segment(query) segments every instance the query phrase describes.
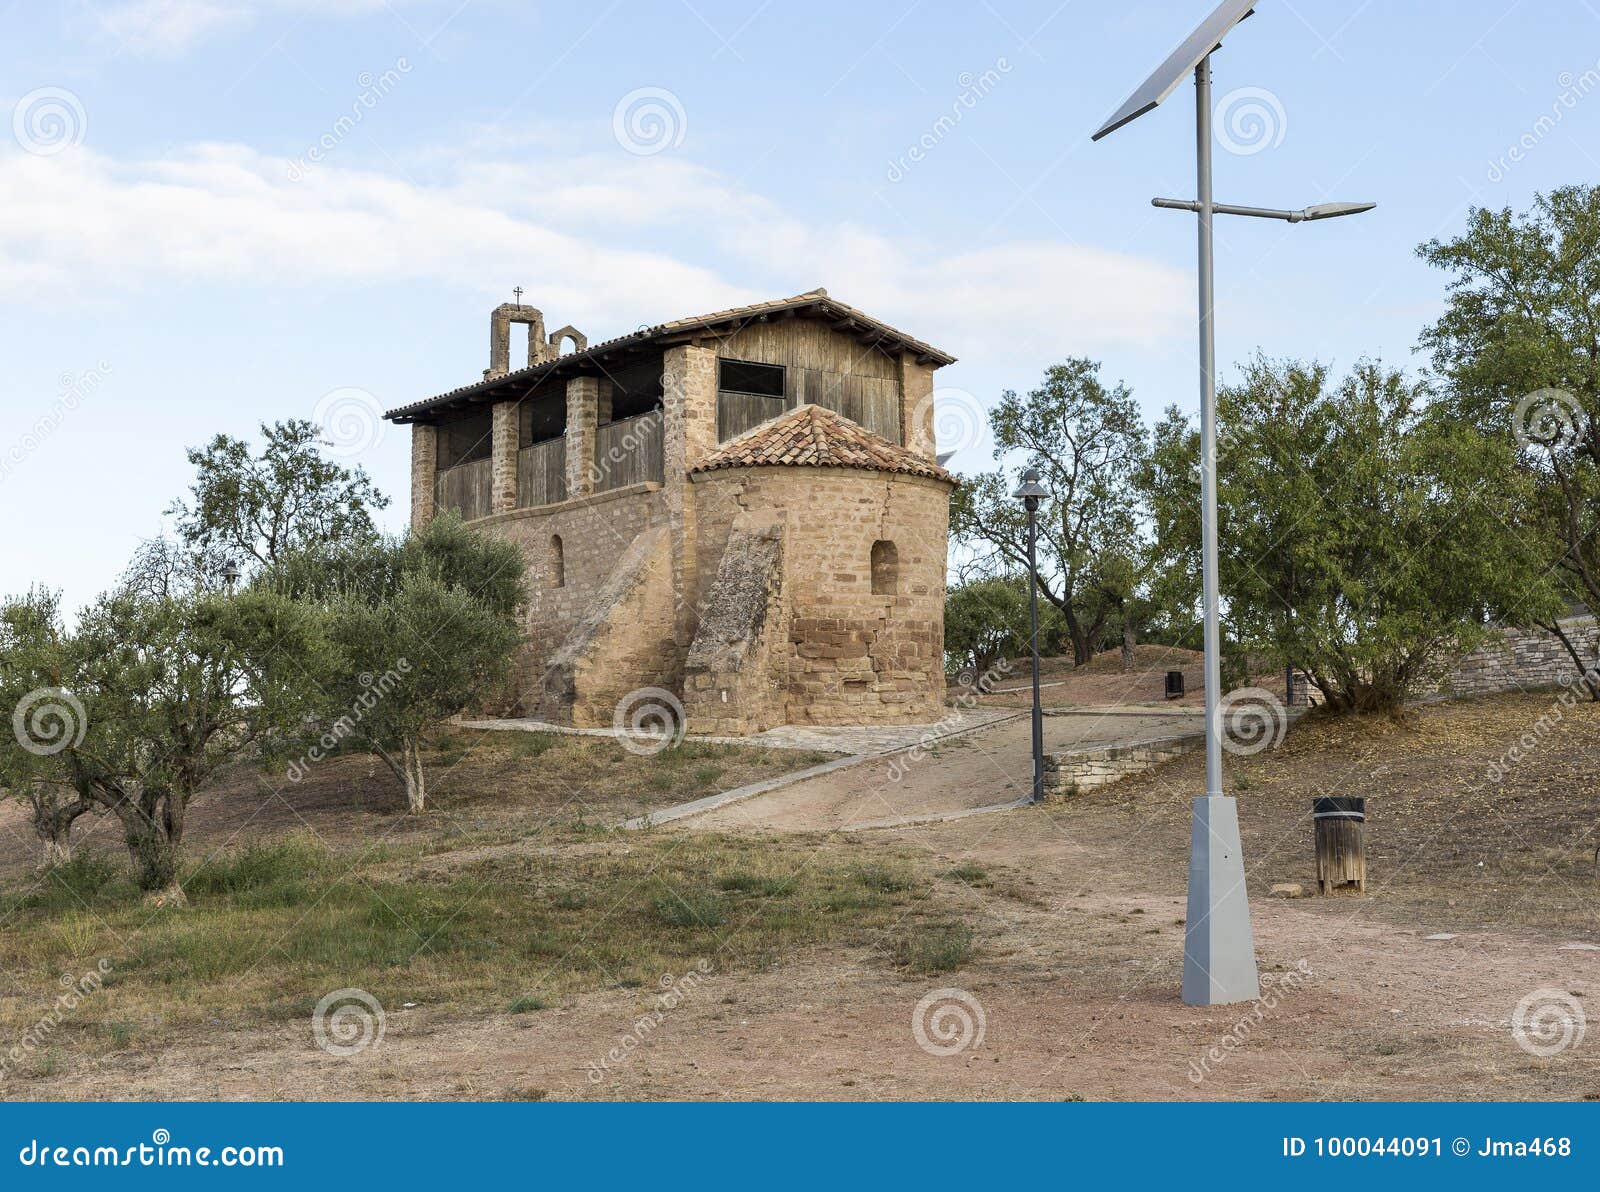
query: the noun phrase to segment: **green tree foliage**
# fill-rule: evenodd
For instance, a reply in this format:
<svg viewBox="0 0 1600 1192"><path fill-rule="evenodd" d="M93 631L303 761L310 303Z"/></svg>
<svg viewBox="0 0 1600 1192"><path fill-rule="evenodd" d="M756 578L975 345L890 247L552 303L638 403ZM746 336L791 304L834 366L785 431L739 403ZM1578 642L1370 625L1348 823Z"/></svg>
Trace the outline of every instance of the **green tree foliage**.
<svg viewBox="0 0 1600 1192"><path fill-rule="evenodd" d="M48 868L71 859L71 829L79 817L93 810L94 802L81 796L49 754L57 740L69 740L76 730L76 713L61 687L66 670L65 639L57 594L37 589L0 603L0 706L13 711L13 722L0 742L0 790L23 803L41 847L41 865Z"/></svg>
<svg viewBox="0 0 1600 1192"><path fill-rule="evenodd" d="M1600 611L1600 186L1571 186L1537 197L1529 213L1474 209L1464 235L1449 241L1432 240L1418 250L1426 261L1450 273L1447 310L1421 337L1447 387L1442 403L1446 416L1508 446L1512 461L1531 486L1530 498L1508 511L1505 550L1530 559L1524 588L1496 612L1512 620L1536 623L1560 638L1595 698L1600 699L1600 655L1587 653L1561 629L1557 616L1580 601Z"/></svg>
<svg viewBox="0 0 1600 1192"><path fill-rule="evenodd" d="M269 593L156 596L121 588L85 608L72 632L64 632L52 606L13 601L5 607L8 625L27 629L24 649L7 655L4 678L6 700L38 714L0 741L0 768L7 776L28 774L35 785L61 792L60 807L88 804L119 819L138 885L169 903L183 901L176 879L188 807L222 766L299 721L310 705L297 671L315 650L305 617L284 598Z"/></svg>
<svg viewBox="0 0 1600 1192"><path fill-rule="evenodd" d="M404 784L410 810L421 813L427 803L421 756L424 731L431 725L501 691L521 638L519 611L523 600L524 559L516 545L466 529L455 516L446 514L411 536L313 548L287 554L261 579L262 586L293 599L314 614L327 649L318 653L313 679L321 698L322 715L310 746L313 758L347 740L378 756Z"/></svg>
<svg viewBox="0 0 1600 1192"><path fill-rule="evenodd" d="M220 434L203 448L191 448L186 454L197 473L188 499L175 502L170 511L177 519L177 532L191 556L210 560L214 568L226 557L268 566L289 551L376 536L371 514L389 504L359 467L352 470L322 456L322 430L310 421L292 420L261 426L264 446L258 456L245 441Z"/></svg>
<svg viewBox="0 0 1600 1192"><path fill-rule="evenodd" d="M973 580L953 587L947 594L945 612L945 645L947 657L959 672L970 673L975 683L1002 659L1015 659L1028 655L1030 621L1026 577L993 576Z"/></svg>
<svg viewBox="0 0 1600 1192"><path fill-rule="evenodd" d="M1136 482L1143 471L1148 450L1147 433L1131 393L1122 384L1109 389L1099 380L1099 364L1077 357L1048 369L1042 385L1025 396L1007 390L990 414L996 459L1015 458L1020 466L985 473L964 483L952 503L952 532L959 544L974 551L993 573L1026 570L1026 511L1012 495L1024 467L1036 467L1051 495L1039 511L1040 594L1061 613L1076 664L1087 662L1099 648L1108 627L1133 597L1143 565L1140 498Z"/></svg>
<svg viewBox="0 0 1600 1192"><path fill-rule="evenodd" d="M1218 391L1219 424L1228 429L1219 446L1220 579L1229 622L1243 647L1304 670L1336 710L1391 710L1419 685L1483 639L1485 609L1512 596L1524 562L1501 553L1500 511L1520 499L1503 445L1425 413L1421 388L1377 364L1363 364L1334 387L1323 365L1254 359L1240 382ZM1198 491L1199 434L1169 414L1158 433L1156 453L1170 478L1190 478L1183 491ZM1157 539L1181 561L1199 557L1198 520L1170 504L1157 511ZM1178 569L1162 580L1186 602L1195 594Z"/></svg>

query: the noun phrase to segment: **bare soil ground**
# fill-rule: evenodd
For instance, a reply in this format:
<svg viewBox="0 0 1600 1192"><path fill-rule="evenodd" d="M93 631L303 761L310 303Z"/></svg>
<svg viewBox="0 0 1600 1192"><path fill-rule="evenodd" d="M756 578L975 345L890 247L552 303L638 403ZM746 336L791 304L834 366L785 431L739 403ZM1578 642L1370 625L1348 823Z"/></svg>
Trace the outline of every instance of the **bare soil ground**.
<svg viewBox="0 0 1600 1192"><path fill-rule="evenodd" d="M1194 1009L1179 1002L1188 800L1201 789L1198 756L1063 803L885 832L779 832L683 825L622 838L608 833L432 843L357 876L389 893L446 877L522 893L471 915L500 988L451 979L447 955L304 964L289 953L270 1003L248 980L159 972L204 994L216 1020L111 1026L155 997L142 972L95 995L52 1045L53 1058L17 1068L0 1088L21 1097L460 1098L1600 1098L1600 1047L1593 1032L1550 1056L1531 1055L1512 1037L1511 1018L1530 995L1581 1008L1600 994L1600 952L1567 947L1600 943L1593 854L1600 823L1600 710L1525 694L1428 708L1397 722L1306 717L1279 749L1229 761L1240 803L1257 945L1268 995L1261 1005ZM1368 795L1369 898L1288 901L1266 897L1270 883L1312 878L1310 799L1325 792ZM27 948L8 943L6 1022L53 994L54 974L93 954L67 917L26 912ZM341 978L382 981L383 1040L347 1058L313 1044L307 1005ZM669 891L709 884L729 911L720 923L652 919L630 884L666 871ZM946 1057L919 1046L913 1014L928 996L962 1007L971 1025ZM584 951L621 948L607 924L626 919L637 963L614 981ZM535 968L508 948L515 936L547 931L578 944ZM561 892L587 886L618 894L623 909L560 911ZM1025 746L1000 735L985 745L1000 776L1026 773ZM511 1013L511 996L538 991L539 972L574 967L588 975L550 984L539 1009ZM977 764L950 748L922 761L930 775ZM971 949L927 949L950 923L970 931ZM957 1015L921 1020L935 1045Z"/></svg>

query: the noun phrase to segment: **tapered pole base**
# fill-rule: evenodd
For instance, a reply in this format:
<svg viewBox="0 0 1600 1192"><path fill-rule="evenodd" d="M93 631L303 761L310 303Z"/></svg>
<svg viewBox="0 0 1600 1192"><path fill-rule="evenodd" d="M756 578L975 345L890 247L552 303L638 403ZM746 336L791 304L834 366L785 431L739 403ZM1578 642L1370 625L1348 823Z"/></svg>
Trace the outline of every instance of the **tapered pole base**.
<svg viewBox="0 0 1600 1192"><path fill-rule="evenodd" d="M1182 998L1186 1004L1202 1006L1255 1001L1259 996L1259 980L1253 943L1235 799L1219 794L1199 797L1193 801Z"/></svg>

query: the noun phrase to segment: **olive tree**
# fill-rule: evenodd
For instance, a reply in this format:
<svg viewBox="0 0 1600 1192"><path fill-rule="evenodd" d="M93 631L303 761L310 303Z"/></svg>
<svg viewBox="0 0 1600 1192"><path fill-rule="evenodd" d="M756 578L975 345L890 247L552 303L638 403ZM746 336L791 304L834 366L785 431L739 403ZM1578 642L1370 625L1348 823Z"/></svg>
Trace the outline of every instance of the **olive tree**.
<svg viewBox="0 0 1600 1192"><path fill-rule="evenodd" d="M347 741L369 751L387 765L404 786L410 811L421 812L426 808L426 781L422 761L424 734L430 726L502 691L522 636L520 622L525 562L517 546L467 529L449 513L409 536L293 552L262 577L262 583L314 613L325 648L314 676L321 700L321 715L308 757L315 760L323 750Z"/></svg>

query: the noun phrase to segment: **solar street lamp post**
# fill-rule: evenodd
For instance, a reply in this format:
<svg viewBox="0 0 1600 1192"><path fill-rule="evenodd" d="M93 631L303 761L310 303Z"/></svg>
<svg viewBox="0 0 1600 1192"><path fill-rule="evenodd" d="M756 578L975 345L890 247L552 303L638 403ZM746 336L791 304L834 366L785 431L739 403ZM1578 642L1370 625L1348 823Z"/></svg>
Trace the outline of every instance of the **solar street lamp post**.
<svg viewBox="0 0 1600 1192"><path fill-rule="evenodd" d="M1211 71L1210 58L1228 32L1253 13L1257 0L1225 0L1092 136L1097 141L1159 106L1192 73L1196 89L1197 193L1195 200L1154 199L1156 207L1196 212L1198 219L1199 303L1199 355L1200 359L1206 793L1193 802L1182 1000L1195 1006L1251 1001L1259 996L1259 980L1253 945L1235 802L1224 794L1221 758L1223 734L1220 670L1220 602L1218 577L1213 217L1218 214L1282 220L1293 223L1317 221L1371 210L1372 203L1326 203L1294 211L1218 204L1213 199Z"/></svg>

